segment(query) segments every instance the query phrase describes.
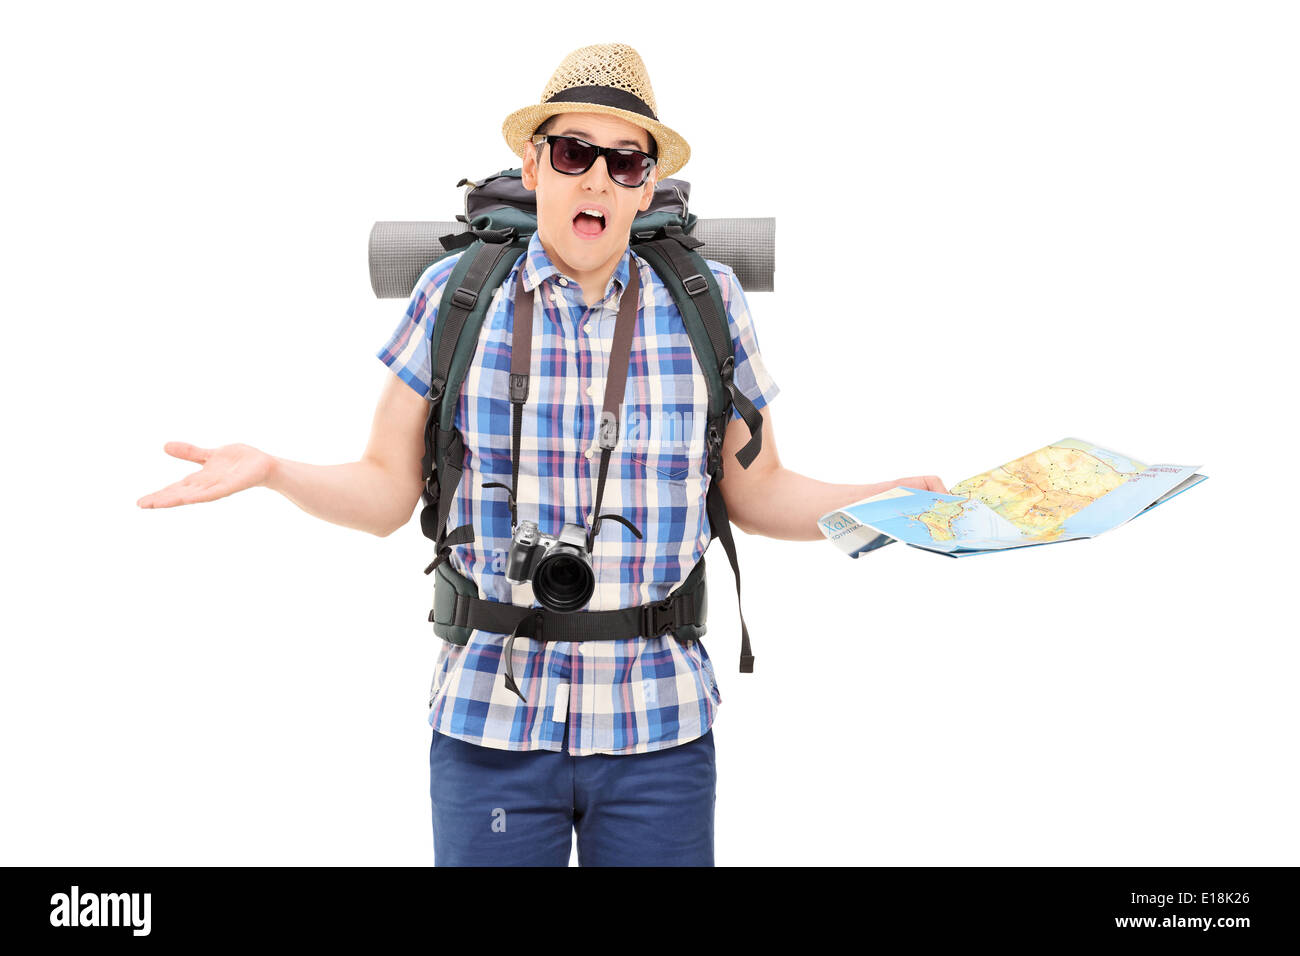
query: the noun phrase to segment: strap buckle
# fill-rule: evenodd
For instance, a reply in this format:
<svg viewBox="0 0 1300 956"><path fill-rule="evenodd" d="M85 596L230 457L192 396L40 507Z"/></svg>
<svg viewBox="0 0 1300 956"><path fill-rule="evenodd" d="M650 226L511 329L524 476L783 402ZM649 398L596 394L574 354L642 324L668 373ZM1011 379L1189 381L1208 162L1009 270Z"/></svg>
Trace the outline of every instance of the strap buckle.
<svg viewBox="0 0 1300 956"><path fill-rule="evenodd" d="M458 287L452 295L452 304L466 311L472 311L478 299L478 293L470 289L463 287Z"/></svg>
<svg viewBox="0 0 1300 956"><path fill-rule="evenodd" d="M675 597L671 595L661 601L642 606L641 615L641 627L642 635L646 637L656 637L673 631L676 626ZM662 610L664 616L659 615Z"/></svg>
<svg viewBox="0 0 1300 956"><path fill-rule="evenodd" d="M701 275L697 273L683 279L683 285L686 291L693 297L697 296L707 291L708 287L707 280Z"/></svg>
<svg viewBox="0 0 1300 956"><path fill-rule="evenodd" d="M720 431L718 421L709 421L707 432L707 469L714 479L719 481L722 477L722 457L723 437Z"/></svg>
<svg viewBox="0 0 1300 956"><path fill-rule="evenodd" d="M598 446L603 450L611 450L617 445L618 437L618 422L616 413L602 410L598 431Z"/></svg>
<svg viewBox="0 0 1300 956"><path fill-rule="evenodd" d="M511 373L509 377L509 398L512 403L522 403L526 401L529 391L529 375Z"/></svg>

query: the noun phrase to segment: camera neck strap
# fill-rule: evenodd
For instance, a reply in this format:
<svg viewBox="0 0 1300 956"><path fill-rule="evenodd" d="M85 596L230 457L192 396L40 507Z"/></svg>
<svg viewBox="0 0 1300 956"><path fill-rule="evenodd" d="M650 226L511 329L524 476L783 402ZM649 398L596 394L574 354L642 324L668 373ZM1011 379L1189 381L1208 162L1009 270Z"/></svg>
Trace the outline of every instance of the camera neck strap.
<svg viewBox="0 0 1300 956"><path fill-rule="evenodd" d="M591 552L603 518L610 518L624 524L639 539L643 536L630 522L618 515L603 515L600 511L611 455L620 434L619 409L623 401L640 295L639 270L633 260L629 272L629 280L622 293L614 335L597 438L601 454L593 519L588 529L586 547ZM518 275L514 306L509 393L512 406L512 481L509 487L497 482L484 483L483 487L499 487L508 491L512 533L518 521L517 496L523 407L528 397L532 350L532 335L534 311L534 291L524 286L524 269L521 264Z"/></svg>

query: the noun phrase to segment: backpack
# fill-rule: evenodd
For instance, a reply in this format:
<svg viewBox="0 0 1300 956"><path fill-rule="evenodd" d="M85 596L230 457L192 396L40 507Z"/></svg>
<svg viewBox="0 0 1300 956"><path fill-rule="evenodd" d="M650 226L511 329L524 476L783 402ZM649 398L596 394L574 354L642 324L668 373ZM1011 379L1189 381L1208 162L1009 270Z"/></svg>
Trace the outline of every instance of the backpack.
<svg viewBox="0 0 1300 956"><path fill-rule="evenodd" d="M464 251L444 285L430 344L431 383L422 468L424 505L420 516L422 532L435 543L436 556L424 573L436 572L433 610L428 614L436 635L457 644L466 644L473 629L468 619L467 607L482 603L476 585L446 562L452 546L475 540L471 524L446 532L451 503L462 473L465 443L454 423L460 392L477 348L479 334L495 293L525 251L537 226L534 194L522 186L520 169L503 170L475 183L463 178L457 185L468 185L465 215L457 216L469 229L440 238L445 253L433 262ZM735 353L720 289L704 258L695 250L705 243L691 235L698 218L686 208L690 184L670 179L656 184L653 202L631 224L631 250L648 262L669 290L683 318L697 360L708 383L707 468L710 480L705 504L713 538L721 538L735 576L738 604L740 600L740 574L729 520L719 484L722 477L722 443L733 405L750 429L750 439L735 457L747 469L761 449L762 417L733 381ZM704 556L685 581L665 600L618 612L573 612L570 619L588 614L610 622L638 624L646 638L669 632L682 641L697 640L705 631ZM742 636L739 672L752 673L754 659L741 609Z"/></svg>

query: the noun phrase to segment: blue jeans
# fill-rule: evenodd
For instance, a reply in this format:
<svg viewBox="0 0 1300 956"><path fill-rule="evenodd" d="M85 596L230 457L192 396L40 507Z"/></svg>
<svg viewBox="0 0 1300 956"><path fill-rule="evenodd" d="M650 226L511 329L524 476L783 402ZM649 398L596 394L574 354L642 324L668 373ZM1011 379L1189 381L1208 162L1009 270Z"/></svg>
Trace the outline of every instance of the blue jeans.
<svg viewBox="0 0 1300 956"><path fill-rule="evenodd" d="M579 866L714 866L715 744L711 731L688 743L645 753L574 756L564 751L511 751L476 745L433 731L430 752L432 818L436 866L568 866L575 828Z"/></svg>

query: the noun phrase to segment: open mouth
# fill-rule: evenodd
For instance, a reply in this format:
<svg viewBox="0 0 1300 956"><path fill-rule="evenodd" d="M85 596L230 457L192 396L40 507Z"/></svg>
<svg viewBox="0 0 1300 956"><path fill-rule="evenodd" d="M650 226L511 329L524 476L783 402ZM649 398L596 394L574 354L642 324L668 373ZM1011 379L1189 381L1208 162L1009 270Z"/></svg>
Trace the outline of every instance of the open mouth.
<svg viewBox="0 0 1300 956"><path fill-rule="evenodd" d="M592 209L579 210L573 220L573 229L578 236L585 239L591 239L600 236L606 228L605 218L598 210Z"/></svg>

